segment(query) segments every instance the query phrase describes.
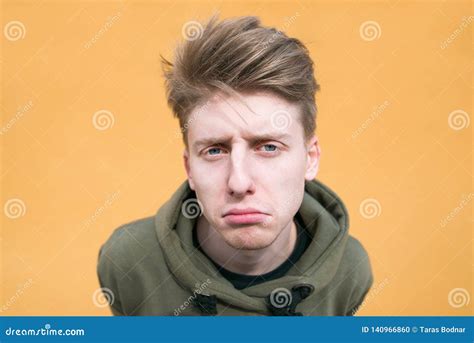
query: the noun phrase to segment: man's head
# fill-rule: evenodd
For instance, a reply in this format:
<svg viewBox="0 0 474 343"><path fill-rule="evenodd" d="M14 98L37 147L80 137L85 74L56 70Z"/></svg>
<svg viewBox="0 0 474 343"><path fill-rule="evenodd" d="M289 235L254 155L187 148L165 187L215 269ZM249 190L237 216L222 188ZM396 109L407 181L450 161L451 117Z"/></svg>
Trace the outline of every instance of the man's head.
<svg viewBox="0 0 474 343"><path fill-rule="evenodd" d="M202 206L205 219L222 237L233 248L251 250L264 248L272 244L284 228L288 227L301 204L304 191L304 181L314 179L317 173L320 153L317 139L314 134L315 126L316 108L314 96L319 87L315 80L312 63L307 51L301 42L273 29L260 26L259 20L254 17L230 19L218 23L214 16L204 28L200 38L186 42L177 48L174 64L163 59L169 105L179 119L185 144L184 160L190 186L194 190ZM238 215L239 211L260 213Z"/></svg>

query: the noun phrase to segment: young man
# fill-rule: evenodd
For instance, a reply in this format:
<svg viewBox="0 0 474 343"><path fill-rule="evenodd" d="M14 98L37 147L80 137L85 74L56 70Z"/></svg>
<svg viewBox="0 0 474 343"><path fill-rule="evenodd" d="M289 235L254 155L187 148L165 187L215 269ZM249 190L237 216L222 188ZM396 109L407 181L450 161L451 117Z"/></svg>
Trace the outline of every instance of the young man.
<svg viewBox="0 0 474 343"><path fill-rule="evenodd" d="M353 315L374 282L367 253L359 242L348 234L348 213L341 199L325 185L316 180L320 156L319 142L314 133L316 118L315 92L320 88L314 77L313 64L302 42L274 29L263 27L255 16L230 19L220 22L213 16L196 38L189 39L177 48L174 63L163 59L168 101L174 113L179 119L185 145L183 159L188 178L154 216L129 223L116 229L100 250L98 266L99 281L115 315Z"/></svg>

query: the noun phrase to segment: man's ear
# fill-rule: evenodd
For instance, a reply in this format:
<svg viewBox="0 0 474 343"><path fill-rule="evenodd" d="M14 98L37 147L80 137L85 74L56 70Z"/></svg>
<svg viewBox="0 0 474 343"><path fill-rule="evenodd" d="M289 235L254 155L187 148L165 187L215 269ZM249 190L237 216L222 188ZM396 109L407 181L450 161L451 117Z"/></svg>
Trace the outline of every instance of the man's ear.
<svg viewBox="0 0 474 343"><path fill-rule="evenodd" d="M189 153L187 148L185 148L183 154L183 159L186 172L188 178L188 182L192 190L196 190L194 188L194 183L191 174L190 166L189 161Z"/></svg>
<svg viewBox="0 0 474 343"><path fill-rule="evenodd" d="M307 158L307 163L305 176L305 180L310 181L315 179L318 172L319 167L319 163L321 151L320 150L318 136L314 135L306 142Z"/></svg>

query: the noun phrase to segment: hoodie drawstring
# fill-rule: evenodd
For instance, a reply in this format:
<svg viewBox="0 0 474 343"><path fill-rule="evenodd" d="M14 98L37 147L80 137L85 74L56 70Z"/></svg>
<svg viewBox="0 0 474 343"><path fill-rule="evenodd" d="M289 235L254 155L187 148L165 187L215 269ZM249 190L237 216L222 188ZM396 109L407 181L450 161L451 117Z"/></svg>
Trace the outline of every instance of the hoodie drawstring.
<svg viewBox="0 0 474 343"><path fill-rule="evenodd" d="M200 310L202 314L208 316L217 314L217 296L215 295L209 295L201 294L197 293L195 298L193 300L194 305Z"/></svg>
<svg viewBox="0 0 474 343"><path fill-rule="evenodd" d="M309 296L314 290L314 286L307 284L300 284L292 287L291 291L285 288L278 288L272 291L270 295L266 297L267 301L267 306L273 316L303 316L302 312L296 312L296 307L301 301Z"/></svg>
<svg viewBox="0 0 474 343"><path fill-rule="evenodd" d="M271 294L266 297L267 303L267 307L273 316L303 316L302 312L296 312L296 307L299 303L310 295L314 290L314 286L307 284L299 284L292 287L291 291L285 288L278 288L272 291ZM198 293L193 300L194 306L198 308L204 316L217 315L217 295L207 295Z"/></svg>

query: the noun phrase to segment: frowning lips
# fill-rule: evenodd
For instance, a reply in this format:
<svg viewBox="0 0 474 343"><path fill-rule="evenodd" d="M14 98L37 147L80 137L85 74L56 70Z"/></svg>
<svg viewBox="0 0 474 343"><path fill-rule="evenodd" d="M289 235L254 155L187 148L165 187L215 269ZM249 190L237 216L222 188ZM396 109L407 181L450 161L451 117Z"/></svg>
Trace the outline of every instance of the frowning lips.
<svg viewBox="0 0 474 343"><path fill-rule="evenodd" d="M226 212L225 212L223 216L226 223L230 225L253 224L261 223L268 219L269 214L266 213L254 208L243 208L239 209L237 208L233 208Z"/></svg>

